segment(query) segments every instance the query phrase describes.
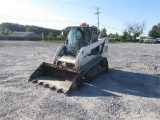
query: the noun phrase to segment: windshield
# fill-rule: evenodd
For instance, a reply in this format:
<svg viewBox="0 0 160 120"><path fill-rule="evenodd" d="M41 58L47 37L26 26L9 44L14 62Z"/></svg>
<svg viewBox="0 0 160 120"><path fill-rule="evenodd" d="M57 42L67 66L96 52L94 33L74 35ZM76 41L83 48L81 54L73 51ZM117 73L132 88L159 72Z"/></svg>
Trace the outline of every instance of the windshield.
<svg viewBox="0 0 160 120"><path fill-rule="evenodd" d="M72 28L69 32L68 37L67 35L68 42L66 48L67 46L67 53L71 55L76 56L78 50L80 50L81 46L81 42L82 36L81 32L75 28Z"/></svg>

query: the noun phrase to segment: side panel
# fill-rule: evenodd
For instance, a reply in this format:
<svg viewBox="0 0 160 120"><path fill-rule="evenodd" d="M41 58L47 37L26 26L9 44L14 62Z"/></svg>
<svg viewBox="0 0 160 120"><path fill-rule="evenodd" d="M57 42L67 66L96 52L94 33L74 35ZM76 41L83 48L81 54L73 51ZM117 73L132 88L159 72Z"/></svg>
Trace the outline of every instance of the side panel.
<svg viewBox="0 0 160 120"><path fill-rule="evenodd" d="M108 57L108 38L105 37L106 40L105 41L104 48L103 46L103 51L101 55L103 57L109 58Z"/></svg>
<svg viewBox="0 0 160 120"><path fill-rule="evenodd" d="M106 38L102 38L104 39L100 39L96 42L92 44L82 48L81 49L76 59L77 59L77 61L76 68L79 69L81 68L93 59L101 55L101 56L103 57L107 57L108 55L108 39ZM93 49L99 46L99 53L95 54L91 54ZM100 55L100 51L102 51L102 52Z"/></svg>

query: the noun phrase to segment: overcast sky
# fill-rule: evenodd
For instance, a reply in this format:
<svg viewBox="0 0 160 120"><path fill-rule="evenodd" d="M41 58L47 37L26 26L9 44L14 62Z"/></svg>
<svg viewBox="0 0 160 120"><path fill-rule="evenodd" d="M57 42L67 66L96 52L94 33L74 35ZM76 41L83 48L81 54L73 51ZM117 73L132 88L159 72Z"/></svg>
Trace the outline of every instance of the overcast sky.
<svg viewBox="0 0 160 120"><path fill-rule="evenodd" d="M116 33L117 31L120 35L125 28L125 23L130 22L141 22L145 21L146 23L146 30L145 30L143 35L148 35L148 31L152 28L152 26L157 24L160 23L160 0L0 0L0 23L6 22L10 22L15 23L26 25L34 25L42 27L44 27L56 29L62 29L68 26L77 25L78 25L83 22L85 22L89 24L89 25L93 25L97 26L97 15L95 14L96 10L96 7L98 7L100 12L99 16L100 20L100 29L105 27L107 30L107 34L112 33Z"/></svg>

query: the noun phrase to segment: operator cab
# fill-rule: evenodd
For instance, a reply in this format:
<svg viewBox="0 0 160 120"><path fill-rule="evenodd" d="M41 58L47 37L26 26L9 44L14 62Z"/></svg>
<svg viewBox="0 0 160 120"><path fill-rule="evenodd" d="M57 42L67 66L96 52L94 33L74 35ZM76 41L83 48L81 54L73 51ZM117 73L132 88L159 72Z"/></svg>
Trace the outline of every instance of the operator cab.
<svg viewBox="0 0 160 120"><path fill-rule="evenodd" d="M98 28L93 27L89 27L89 26L83 23L79 26L72 27L68 27L66 28L67 34L66 39L67 37L66 43L66 47L65 54L68 55L75 57L81 48L88 45L92 44L92 43L97 41L98 40L97 29Z"/></svg>

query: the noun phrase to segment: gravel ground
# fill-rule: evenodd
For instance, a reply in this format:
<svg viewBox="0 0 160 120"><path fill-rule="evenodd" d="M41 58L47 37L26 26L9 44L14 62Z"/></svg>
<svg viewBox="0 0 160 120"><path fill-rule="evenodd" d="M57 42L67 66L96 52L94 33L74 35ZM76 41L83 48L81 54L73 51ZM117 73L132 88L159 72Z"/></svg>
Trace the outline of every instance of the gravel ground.
<svg viewBox="0 0 160 120"><path fill-rule="evenodd" d="M160 120L160 71L160 44L145 44L129 43L109 44L109 56L108 60L110 69L108 73L103 74L89 83L85 84L81 88L74 91L68 96L58 93L54 90L48 89L33 83L27 83L29 76L43 61L51 63L54 53L60 44L44 42L18 41L0 41L0 120L70 120L117 120L138 120Z"/></svg>

